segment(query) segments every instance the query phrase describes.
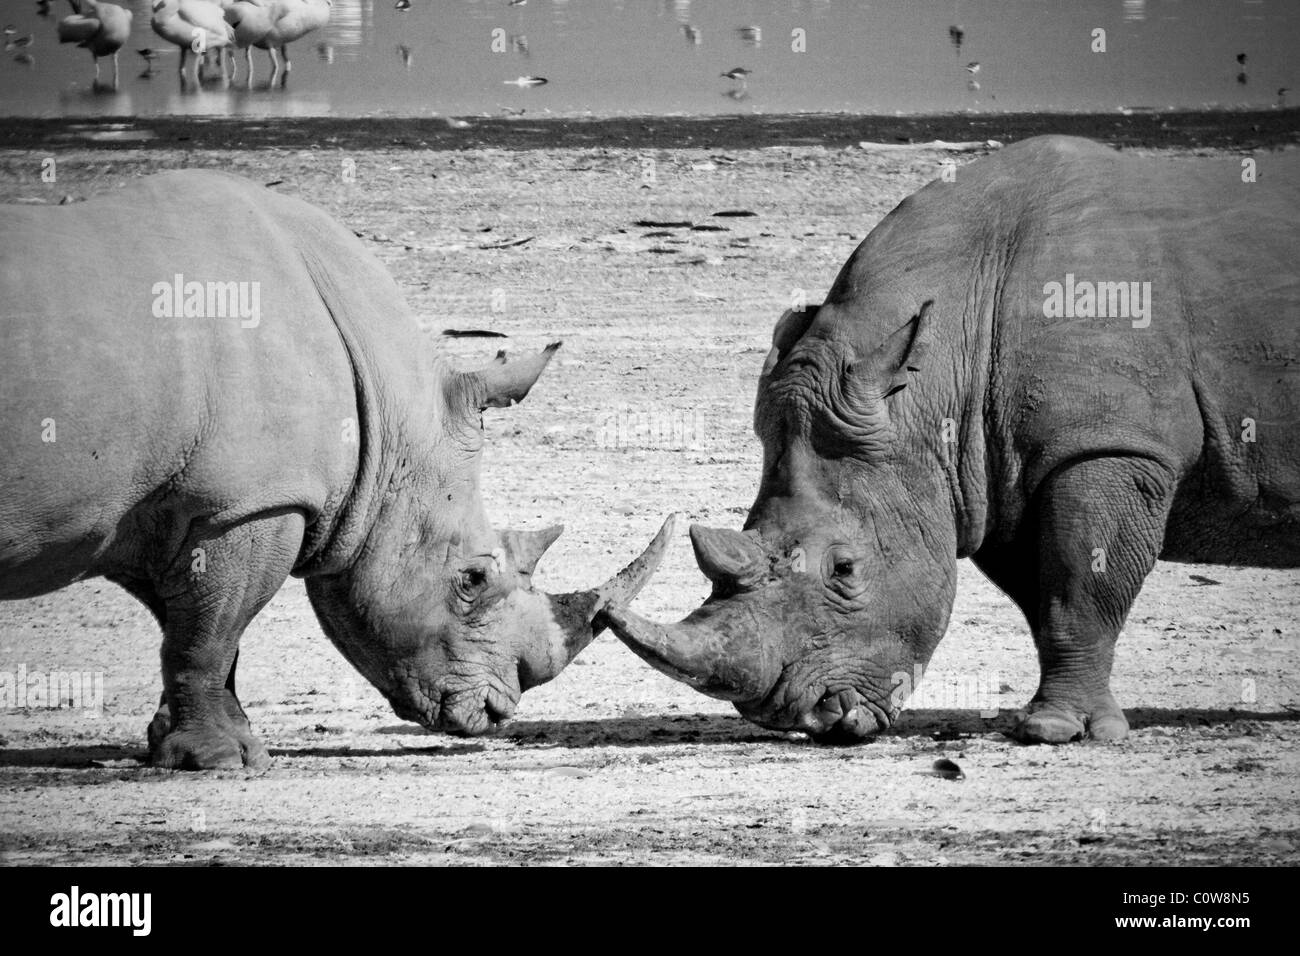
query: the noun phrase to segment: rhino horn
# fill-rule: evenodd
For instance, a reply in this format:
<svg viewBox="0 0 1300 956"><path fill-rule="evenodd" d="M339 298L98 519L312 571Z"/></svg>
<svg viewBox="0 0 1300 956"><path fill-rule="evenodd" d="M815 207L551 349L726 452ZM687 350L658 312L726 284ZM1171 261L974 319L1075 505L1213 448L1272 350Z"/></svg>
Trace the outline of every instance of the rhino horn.
<svg viewBox="0 0 1300 956"><path fill-rule="evenodd" d="M600 614L611 629L631 650L657 670L709 696L738 703L758 700L768 692L775 682L779 668L762 636L747 632L724 619L709 621L708 605L677 624L665 625L649 620L621 607L607 607Z"/></svg>
<svg viewBox="0 0 1300 956"><path fill-rule="evenodd" d="M697 563L706 577L715 584L730 586L744 585L762 574L765 564L763 548L748 534L724 529L713 529L697 524L690 527L690 535Z"/></svg>
<svg viewBox="0 0 1300 956"><path fill-rule="evenodd" d="M521 672L525 686L534 686L555 676L607 626L601 614L609 604L626 604L636 597L660 565L675 528L675 515L670 515L645 551L616 575L598 587L585 591L546 595L555 627L544 660L523 660Z"/></svg>

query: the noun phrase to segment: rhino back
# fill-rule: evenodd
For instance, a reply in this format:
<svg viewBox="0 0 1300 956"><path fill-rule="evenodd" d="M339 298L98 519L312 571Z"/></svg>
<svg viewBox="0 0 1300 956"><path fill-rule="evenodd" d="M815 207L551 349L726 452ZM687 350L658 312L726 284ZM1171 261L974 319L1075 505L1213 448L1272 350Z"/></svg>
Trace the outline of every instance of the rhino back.
<svg viewBox="0 0 1300 956"><path fill-rule="evenodd" d="M224 174L187 171L153 176L105 198L69 207L5 209L0 270L5 373L0 384L0 589L8 596L49 590L85 574L169 561L188 528L197 522L228 523L271 508L299 508L313 521L328 517L351 493L358 465L356 372L335 318L347 305L328 308L303 258L303 249L373 293L376 313L401 300L395 288L379 288L373 263L354 237L312 207ZM175 283L243 283L259 314L253 318L167 314L173 302L158 299ZM389 332L414 334L403 306ZM405 358L394 371L400 389Z"/></svg>
<svg viewBox="0 0 1300 956"><path fill-rule="evenodd" d="M921 377L901 416L919 428L936 412L978 423L963 443L982 459L975 470L992 476L992 511L1014 519L1039 481L1070 457L1101 453L1138 454L1163 462L1190 487L1206 488L1226 516L1262 495L1274 501L1273 515L1286 523L1300 502L1300 295L1293 268L1300 253L1300 161L1289 152L1258 157L1258 182L1243 181L1241 160L1140 158L1070 137L1044 137L1025 141L957 171L956 182L935 181L900 204L863 242L838 277L816 322L869 351L927 300L935 299L941 358ZM1066 284L1069 275L1077 282L1151 283L1149 326L1136 316L1047 316L1047 283ZM1268 441L1241 442L1243 418L1269 422Z"/></svg>

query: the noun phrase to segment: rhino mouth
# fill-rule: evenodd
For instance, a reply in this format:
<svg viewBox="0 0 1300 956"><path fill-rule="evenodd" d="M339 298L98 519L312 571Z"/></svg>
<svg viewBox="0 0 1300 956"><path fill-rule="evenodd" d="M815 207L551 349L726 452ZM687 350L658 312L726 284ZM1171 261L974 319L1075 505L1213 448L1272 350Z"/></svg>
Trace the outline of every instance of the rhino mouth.
<svg viewBox="0 0 1300 956"><path fill-rule="evenodd" d="M494 733L513 716L519 698L489 687L468 692L447 694L441 700L433 729L453 736L468 737Z"/></svg>
<svg viewBox="0 0 1300 956"><path fill-rule="evenodd" d="M805 732L816 742L830 745L851 744L872 738L891 727L895 715L851 687L825 691L814 706L801 714L792 729Z"/></svg>
<svg viewBox="0 0 1300 956"><path fill-rule="evenodd" d="M399 698L393 694L388 697L390 705L398 718L420 724L425 729L461 737L479 736L496 732L513 717L520 697L519 691L484 685L475 687L448 691L422 687L412 698Z"/></svg>

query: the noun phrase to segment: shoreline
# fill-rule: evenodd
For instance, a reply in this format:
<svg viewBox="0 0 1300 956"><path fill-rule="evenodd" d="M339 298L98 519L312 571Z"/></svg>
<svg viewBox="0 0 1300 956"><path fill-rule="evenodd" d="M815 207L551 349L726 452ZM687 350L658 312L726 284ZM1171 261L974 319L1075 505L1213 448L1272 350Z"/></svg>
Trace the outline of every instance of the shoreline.
<svg viewBox="0 0 1300 956"><path fill-rule="evenodd" d="M703 149L748 149L775 146L851 147L862 141L882 143L923 143L931 141L997 140L1006 143L1042 134L1081 135L1121 147L1156 147L1261 149L1300 143L1300 107L1253 110L1185 110L1162 112L951 114L895 116L839 113L687 116L457 118L454 126L449 117L216 117L156 116L32 118L8 116L0 125L0 149L15 150L46 148L256 150L328 147L355 151L400 148L423 148L439 151L475 149L533 150L558 148Z"/></svg>

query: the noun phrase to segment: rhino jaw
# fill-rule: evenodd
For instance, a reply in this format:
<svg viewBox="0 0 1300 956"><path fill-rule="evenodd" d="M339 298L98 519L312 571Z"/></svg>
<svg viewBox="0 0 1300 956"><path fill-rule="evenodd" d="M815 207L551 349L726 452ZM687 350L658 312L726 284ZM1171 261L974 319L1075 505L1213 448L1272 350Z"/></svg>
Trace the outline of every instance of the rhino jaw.
<svg viewBox="0 0 1300 956"><path fill-rule="evenodd" d="M541 646L526 647L520 659L520 684L525 689L552 679L606 627L602 612L606 605L627 603L634 599L660 566L675 529L676 514L669 516L643 553L612 578L594 589L546 596L551 624Z"/></svg>

